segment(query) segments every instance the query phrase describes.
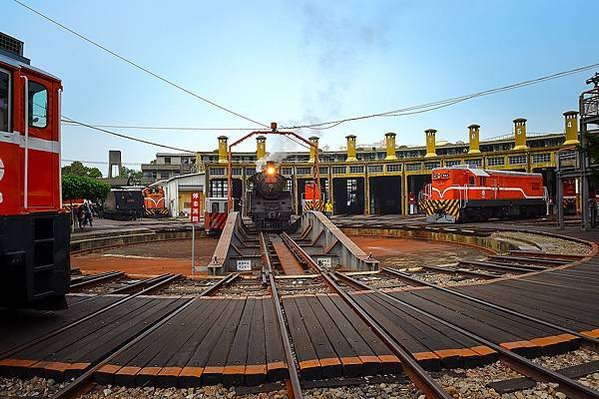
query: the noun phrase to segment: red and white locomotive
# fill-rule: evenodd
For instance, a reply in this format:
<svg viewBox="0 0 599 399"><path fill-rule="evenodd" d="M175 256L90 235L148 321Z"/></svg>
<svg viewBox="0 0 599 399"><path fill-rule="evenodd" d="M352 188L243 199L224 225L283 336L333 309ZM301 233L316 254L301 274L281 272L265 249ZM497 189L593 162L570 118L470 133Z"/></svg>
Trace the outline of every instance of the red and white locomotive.
<svg viewBox="0 0 599 399"><path fill-rule="evenodd" d="M30 65L29 60L23 57L23 43L0 32L0 271L0 306L16 307L61 308L66 307L65 295L69 289L70 270L69 255L69 215L63 208L61 195L60 144L60 106L62 86L59 79Z"/></svg>
<svg viewBox="0 0 599 399"><path fill-rule="evenodd" d="M491 218L532 218L545 215L547 211L547 191L543 184L542 174L507 171L485 170L461 166L454 166L445 168L437 168L432 170L432 183L426 186L420 204L428 216L427 220L433 222L451 222L482 221Z"/></svg>

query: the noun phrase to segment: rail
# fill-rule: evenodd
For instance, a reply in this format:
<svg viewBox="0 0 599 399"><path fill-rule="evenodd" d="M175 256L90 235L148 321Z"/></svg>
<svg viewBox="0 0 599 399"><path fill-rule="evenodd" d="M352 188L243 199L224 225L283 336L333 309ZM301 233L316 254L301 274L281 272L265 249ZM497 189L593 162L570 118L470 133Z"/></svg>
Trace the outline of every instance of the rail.
<svg viewBox="0 0 599 399"><path fill-rule="evenodd" d="M374 292L390 301L395 302L406 308L432 319L439 323L488 347L497 352L500 360L514 370L536 381L547 382L556 382L564 393L570 398L583 399L599 399L599 392L591 389L587 387L575 380L534 362L484 338L470 331L456 325L429 312L423 310L413 305L387 293L355 280L348 276L337 273L335 274L346 280L354 280L354 285L359 285L368 290ZM399 276L406 274L399 272ZM382 270L389 271L386 268Z"/></svg>
<svg viewBox="0 0 599 399"><path fill-rule="evenodd" d="M94 374L101 368L113 359L127 350L137 343L151 334L167 323L194 303L200 298L209 294L238 277L238 274L229 274L221 279L216 283L199 294L188 300L172 312L156 322L148 328L113 352L109 354L102 360L98 362L84 373L55 394L51 399L73 399L77 397L82 393L88 391L91 387Z"/></svg>
<svg viewBox="0 0 599 399"><path fill-rule="evenodd" d="M290 387L288 387L292 397L295 399L300 399L303 397L297 369L291 347L291 343L289 339L289 334L286 327L280 300L274 277L264 233L261 232L259 236L260 245L263 261L266 266L265 274L266 274L270 286L277 317L277 322L284 350L289 376Z"/></svg>
<svg viewBox="0 0 599 399"><path fill-rule="evenodd" d="M414 384L418 388L425 394L427 398L435 398L450 399L452 398L432 377L429 373L424 370L412 356L408 350L399 344L387 333L383 327L358 305L356 301L343 290L336 281L338 278L330 273L316 262L287 234L283 232L282 237L287 244L305 261L313 268L321 274L325 281L373 331L400 360L402 368L407 376Z"/></svg>

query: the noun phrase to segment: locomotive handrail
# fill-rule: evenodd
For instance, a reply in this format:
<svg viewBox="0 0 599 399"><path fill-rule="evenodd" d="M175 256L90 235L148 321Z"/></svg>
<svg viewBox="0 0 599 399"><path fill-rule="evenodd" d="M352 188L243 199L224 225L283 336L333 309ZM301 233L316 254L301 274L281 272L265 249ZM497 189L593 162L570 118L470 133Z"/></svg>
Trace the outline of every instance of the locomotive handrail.
<svg viewBox="0 0 599 399"><path fill-rule="evenodd" d="M23 78L25 82L24 87L25 118L24 135L24 209L26 210L28 207L28 178L29 156L29 103L28 99L29 91L29 82L28 77L24 75L20 77Z"/></svg>

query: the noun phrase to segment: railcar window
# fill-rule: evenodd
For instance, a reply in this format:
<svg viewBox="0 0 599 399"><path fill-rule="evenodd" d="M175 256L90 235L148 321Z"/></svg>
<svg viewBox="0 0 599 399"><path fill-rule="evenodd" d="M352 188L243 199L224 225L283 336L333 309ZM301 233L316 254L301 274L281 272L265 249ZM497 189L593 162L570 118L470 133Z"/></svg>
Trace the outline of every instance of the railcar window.
<svg viewBox="0 0 599 399"><path fill-rule="evenodd" d="M36 82L30 81L29 86L28 100L29 104L29 126L37 128L45 128L47 125L48 103L48 93L46 88L42 85Z"/></svg>
<svg viewBox="0 0 599 399"><path fill-rule="evenodd" d="M10 85L10 75L5 72L0 70L0 131L10 132L10 102L11 98Z"/></svg>

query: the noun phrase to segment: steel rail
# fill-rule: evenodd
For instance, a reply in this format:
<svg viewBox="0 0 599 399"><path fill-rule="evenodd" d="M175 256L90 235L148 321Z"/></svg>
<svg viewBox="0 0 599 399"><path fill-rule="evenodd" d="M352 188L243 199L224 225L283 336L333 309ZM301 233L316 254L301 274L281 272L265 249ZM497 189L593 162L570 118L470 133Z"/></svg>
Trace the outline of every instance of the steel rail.
<svg viewBox="0 0 599 399"><path fill-rule="evenodd" d="M77 397L83 392L88 391L91 386L93 377L95 372L128 349L148 336L182 312L200 298L209 294L236 278L239 274L228 274L216 283L199 294L189 299L180 306L159 320L156 321L142 332L124 343L117 349L108 354L104 359L98 362L83 374L52 396L51 399L68 399Z"/></svg>
<svg viewBox="0 0 599 399"><path fill-rule="evenodd" d="M427 286L453 295L467 300L473 302L522 318L557 330L563 333L570 334L584 341L588 345L592 347L595 351L599 351L599 339L584 335L577 331L563 327L548 321L516 311L512 309L475 297L471 296L450 288L440 286L436 284L424 281L411 276L405 276L403 272L387 268L383 268L386 272L412 280L412 279L417 280Z"/></svg>
<svg viewBox="0 0 599 399"><path fill-rule="evenodd" d="M94 275L89 275L81 276L77 278L71 280L72 284L70 284L70 288L75 288L78 286L83 286L87 284L90 284L97 281L101 281L112 278L124 275L124 272L120 271L110 271L108 272L101 273Z"/></svg>
<svg viewBox="0 0 599 399"><path fill-rule="evenodd" d="M291 346L291 344L283 315L281 303L273 273L272 265L270 261L268 248L265 237L263 232L260 232L259 239L260 247L264 264L266 268L265 272L269 282L276 311L277 319L278 324L285 355L289 376L289 382L288 389L294 399L299 399L303 398L301 386L297 369Z"/></svg>
<svg viewBox="0 0 599 399"><path fill-rule="evenodd" d="M373 331L400 360L403 371L414 384L418 388L430 399L435 398L452 399L452 396L444 390L440 384L416 361L409 351L396 341L388 334L386 330L358 305L356 301L350 296L337 284L328 271L323 268L316 262L286 233L281 234L283 239L299 256L320 273L327 283Z"/></svg>
<svg viewBox="0 0 599 399"><path fill-rule="evenodd" d="M428 265L426 266L420 266L423 268L442 272L449 273L459 273L466 274L478 277L492 278L496 278L500 277L500 275L482 272L466 269L459 268L455 267L449 268L438 266L432 266Z"/></svg>
<svg viewBox="0 0 599 399"><path fill-rule="evenodd" d="M113 290L105 294L117 294L130 291L131 290L139 287L143 287L148 285L153 284L154 289L158 289L163 285L181 277L181 274L174 275L171 273L164 274L147 279L141 280L135 283L119 288ZM157 286L154 284L158 282L162 283L161 285Z"/></svg>
<svg viewBox="0 0 599 399"><path fill-rule="evenodd" d="M375 288L369 287L370 291L376 292L388 301L392 301L444 325L459 333L468 337L494 350L498 353L499 359L515 371L536 381L547 382L555 382L559 384L560 390L570 398L575 399L599 399L599 391L592 390L575 380L565 376L553 370L536 363L476 334L417 307L396 297ZM348 276L343 276L347 279L352 279Z"/></svg>
<svg viewBox="0 0 599 399"><path fill-rule="evenodd" d="M541 257L531 257L517 256L513 254L508 256L504 255L491 255L487 258L502 261L514 261L529 265L525 262L529 262L533 265L541 264L542 265L554 265L559 266L564 265L571 262L569 260L565 260L549 259Z"/></svg>
<svg viewBox="0 0 599 399"><path fill-rule="evenodd" d="M43 341L66 331L71 328L99 315L124 303L138 296L150 293L157 288L165 284L165 281L161 281L137 293L130 295L104 307L68 324L68 325L61 327L31 341L25 343L13 349L0 354L0 359L4 359L9 358L22 351L23 350L33 346ZM175 275L171 279L177 278L181 275Z"/></svg>
<svg viewBox="0 0 599 399"><path fill-rule="evenodd" d="M460 264L467 265L475 266L479 268L486 269L496 270L504 273L511 272L528 273L538 271L540 271L537 269L517 266L502 264L495 262L473 261L468 260L464 261L460 261Z"/></svg>

